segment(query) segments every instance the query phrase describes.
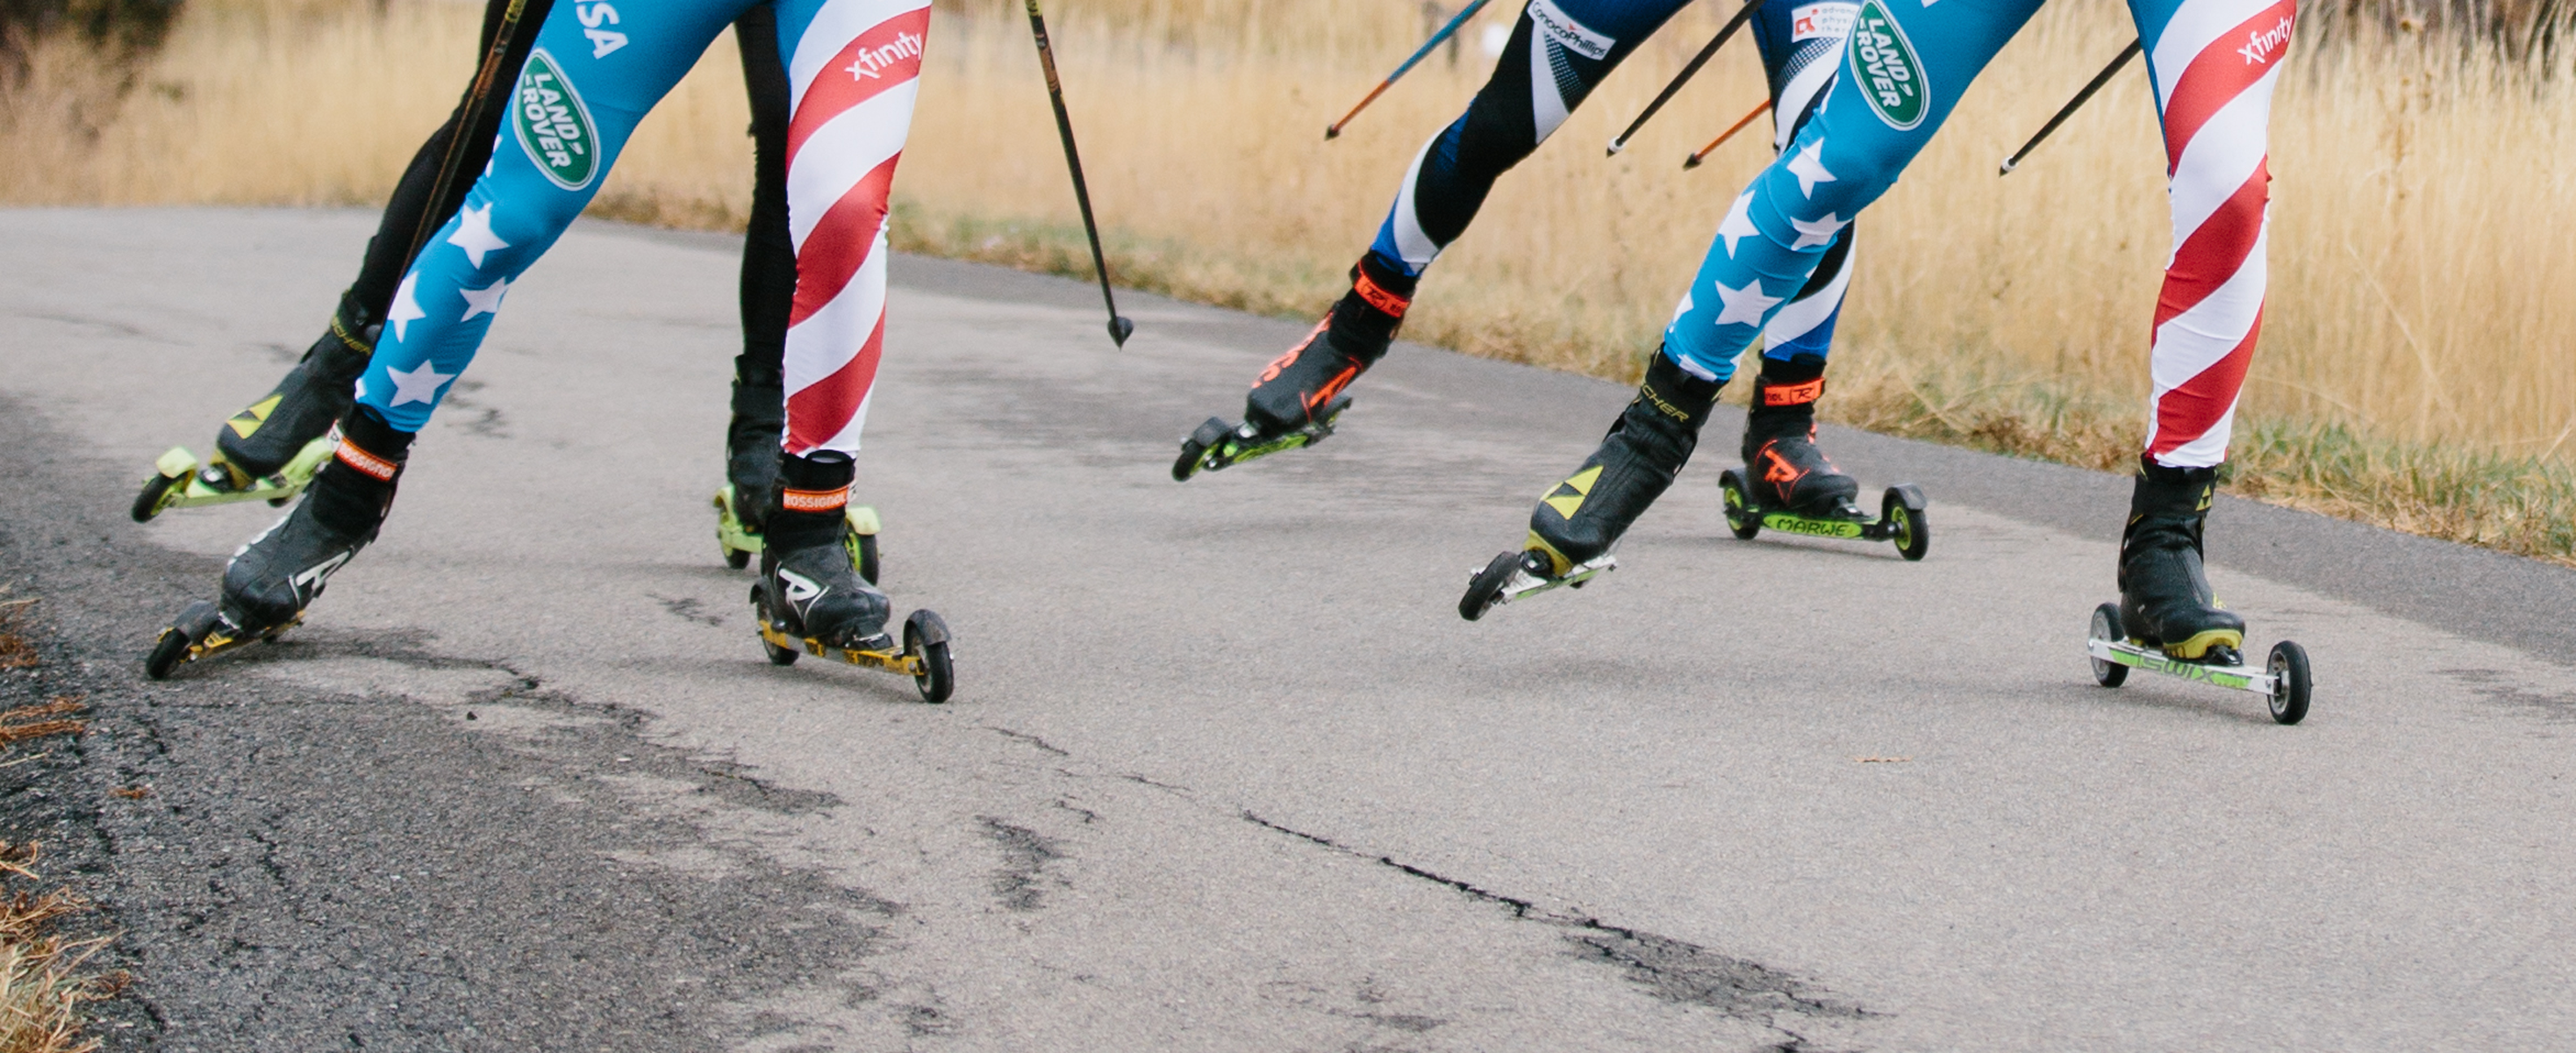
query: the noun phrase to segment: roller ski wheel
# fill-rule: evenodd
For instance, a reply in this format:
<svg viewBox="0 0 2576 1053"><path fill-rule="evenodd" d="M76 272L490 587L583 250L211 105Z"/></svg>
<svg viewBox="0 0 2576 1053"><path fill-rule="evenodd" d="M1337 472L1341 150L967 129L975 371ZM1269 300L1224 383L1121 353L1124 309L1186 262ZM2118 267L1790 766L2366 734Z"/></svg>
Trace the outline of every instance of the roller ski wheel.
<svg viewBox="0 0 2576 1053"><path fill-rule="evenodd" d="M166 679L182 665L255 642L273 642L302 621L301 612L280 626L263 629L244 627L241 620L213 601L197 601L190 604L157 639L146 660L146 674L155 681Z"/></svg>
<svg viewBox="0 0 2576 1053"><path fill-rule="evenodd" d="M170 509L263 500L278 508L290 502L308 486L319 467L331 456L337 440L328 435L311 440L284 466L271 476L246 476L219 459L212 463L202 463L185 447L174 447L157 459L154 475L147 477L129 512L136 523L148 522Z"/></svg>
<svg viewBox="0 0 2576 1053"><path fill-rule="evenodd" d="M2309 660L2302 646L2289 640L2275 643L2261 672L2246 669L2241 651L2225 644L2210 645L2198 659L2182 657L2128 635L2124 630L2118 602L2099 605L2092 614L2087 643L2088 658L2095 681L2105 688L2121 687L2132 668L2263 695L2272 718L2281 725L2297 724L2308 714L2312 685Z"/></svg>
<svg viewBox="0 0 2576 1053"><path fill-rule="evenodd" d="M1493 608L1521 598L1561 587L1581 588L1593 578L1617 567L1615 556L1605 554L1575 566L1562 576L1552 575L1553 564L1546 553L1535 550L1500 553L1483 567L1471 572L1468 587L1459 604L1459 614L1467 621L1477 621Z"/></svg>
<svg viewBox="0 0 2576 1053"><path fill-rule="evenodd" d="M716 491L712 503L718 515L717 534L722 558L730 569L743 570L765 547L763 535L749 531L736 513L736 489L730 483ZM845 512L853 533L859 574L872 585L879 583L880 563L878 536L882 525L873 507L852 505Z"/></svg>
<svg viewBox="0 0 2576 1053"><path fill-rule="evenodd" d="M924 701L935 704L947 701L955 689L950 635L943 618L927 609L914 611L906 620L901 644L884 632L848 648L832 646L816 638L790 635L783 619L775 616L764 588L754 584L751 596L765 653L773 665L790 666L804 654L911 677Z"/></svg>
<svg viewBox="0 0 2576 1053"><path fill-rule="evenodd" d="M1752 540L1765 529L1811 537L1891 542L1906 561L1920 561L1929 551L1928 502L1917 484L1894 485L1883 492L1881 512L1873 517L1847 501L1833 513L1821 515L1762 505L1740 469L1727 469L1720 477L1724 514L1730 531L1739 539Z"/></svg>
<svg viewBox="0 0 2576 1053"><path fill-rule="evenodd" d="M1217 471L1261 457L1313 445L1333 434L1339 417L1351 404L1350 396L1337 396L1308 424L1282 433L1264 436L1253 424L1231 425L1221 418L1210 418L1181 442L1181 454L1171 470L1175 481L1185 482L1201 471Z"/></svg>

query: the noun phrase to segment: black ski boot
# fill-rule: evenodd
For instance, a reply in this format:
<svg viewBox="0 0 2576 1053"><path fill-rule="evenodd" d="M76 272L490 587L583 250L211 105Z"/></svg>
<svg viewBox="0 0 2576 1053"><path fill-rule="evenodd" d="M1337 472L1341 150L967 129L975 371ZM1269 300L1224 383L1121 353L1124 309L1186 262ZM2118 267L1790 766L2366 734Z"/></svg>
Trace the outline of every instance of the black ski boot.
<svg viewBox="0 0 2576 1053"><path fill-rule="evenodd" d="M1824 389L1825 358L1800 353L1786 361L1762 357L1742 445L1749 493L1759 511L1786 511L1813 518L1867 520L1868 516L1857 504L1858 482L1838 470L1817 445L1813 410Z"/></svg>
<svg viewBox="0 0 2576 1053"><path fill-rule="evenodd" d="M778 454L777 489L768 510L760 580L751 594L761 623L794 640L845 651L888 651L894 647L884 628L889 616L889 599L861 575L858 535L851 531L846 514L847 494L855 472L848 454L819 450L804 457Z"/></svg>
<svg viewBox="0 0 2576 1053"><path fill-rule="evenodd" d="M1182 442L1183 451L1173 470L1174 479L1184 482L1200 470L1219 470L1250 459L1314 444L1332 433L1337 418L1351 401L1341 394L1357 377L1384 356L1401 325L1417 280L1386 268L1367 255L1351 270L1353 285L1302 342L1272 361L1254 382L1240 426L1212 417Z"/></svg>
<svg viewBox="0 0 2576 1053"><path fill-rule="evenodd" d="M774 499L785 414L783 387L775 373L763 376L736 376L732 398L732 417L727 430L727 485L715 495L714 503L719 515L718 540L728 567L739 569L747 565L752 555L764 550L765 517Z"/></svg>
<svg viewBox="0 0 2576 1053"><path fill-rule="evenodd" d="M332 457L317 473L303 502L235 553L224 573L220 603L200 601L188 607L159 639L147 664L147 674L159 680L183 663L258 639L273 639L297 623L326 586L328 578L374 540L393 499L413 434L394 430L369 409L356 407L339 423L342 437Z"/></svg>
<svg viewBox="0 0 2576 1053"><path fill-rule="evenodd" d="M2162 466L2142 456L2122 545L2118 575L2120 593L2119 626L2130 639L2181 660L2226 665L2240 664L2244 630L2243 619L2219 606L2206 579L2203 564L2203 533L2216 479L2216 468L2179 469Z"/></svg>
<svg viewBox="0 0 2576 1053"><path fill-rule="evenodd" d="M1533 511L1523 551L1499 555L1474 576L1460 607L1461 616L1474 621L1494 605L1561 585L1579 585L1616 565L1609 552L1630 525L1661 496L1690 457L1724 382L1695 378L1661 350L1652 357L1639 392L1579 469L1550 491Z"/></svg>
<svg viewBox="0 0 2576 1053"><path fill-rule="evenodd" d="M309 484L313 474L333 453L328 430L354 403L354 385L369 361L380 324L346 293L328 331L310 347L298 364L267 394L227 420L206 463L181 446L160 456L130 509L136 522L148 522L166 510L260 499L283 507Z"/></svg>
<svg viewBox="0 0 2576 1053"><path fill-rule="evenodd" d="M232 417L218 433L212 467L224 468L234 489L246 488L254 478L276 473L310 442L323 436L333 423L348 413L354 401L354 385L366 367L381 329L381 320L373 318L346 293L327 330L271 392Z"/></svg>

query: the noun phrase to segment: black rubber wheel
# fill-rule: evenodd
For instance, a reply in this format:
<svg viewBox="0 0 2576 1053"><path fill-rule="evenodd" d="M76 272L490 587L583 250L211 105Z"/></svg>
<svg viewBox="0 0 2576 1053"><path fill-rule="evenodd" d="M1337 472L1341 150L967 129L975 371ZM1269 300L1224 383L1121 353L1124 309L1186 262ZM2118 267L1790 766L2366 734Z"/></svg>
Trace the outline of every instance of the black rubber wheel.
<svg viewBox="0 0 2576 1053"><path fill-rule="evenodd" d="M1201 469L1199 465L1200 458L1231 434L1232 429L1223 419L1211 417L1181 442L1181 455L1174 465L1172 475L1175 481L1186 482Z"/></svg>
<svg viewBox="0 0 2576 1053"><path fill-rule="evenodd" d="M2121 626L2118 604L2114 603L2103 603L2092 613L2089 636L2093 640L2104 640L2116 643L2125 641L2126 637ZM2088 657L2094 677L2099 685L2108 688L2116 688L2123 684L2129 672L2129 666L2090 657L2088 649Z"/></svg>
<svg viewBox="0 0 2576 1053"><path fill-rule="evenodd" d="M156 681L165 679L185 660L190 643L184 634L174 627L164 630L147 658L146 671L149 678Z"/></svg>
<svg viewBox="0 0 2576 1053"><path fill-rule="evenodd" d="M146 479L130 510L131 518L138 523L148 522L159 514L161 502L172 487L185 482L185 477L175 478L156 473Z"/></svg>
<svg viewBox="0 0 2576 1053"><path fill-rule="evenodd" d="M779 666L792 666L801 655L797 649L781 647L771 642L765 634L760 639L765 653L771 664ZM757 583L752 586L750 595L758 624L776 624L776 620L772 619L765 589Z"/></svg>
<svg viewBox="0 0 2576 1053"><path fill-rule="evenodd" d="M1459 613L1464 620L1475 621L1494 606L1502 590L1518 567L1521 553L1505 552L1494 557L1485 568L1474 575L1458 607Z"/></svg>
<svg viewBox="0 0 2576 1053"><path fill-rule="evenodd" d="M936 704L947 702L954 690L954 680L949 633L943 619L933 611L925 609L913 612L906 620L904 634L904 649L907 656L919 657L924 671L915 677L917 688L925 702Z"/></svg>
<svg viewBox="0 0 2576 1053"><path fill-rule="evenodd" d="M273 508L281 508L286 506L294 500L293 495L268 499L266 503Z"/></svg>
<svg viewBox="0 0 2576 1053"><path fill-rule="evenodd" d="M1882 518L1894 521L1896 529L1892 539L1902 557L1909 561L1919 561L1927 554L1929 545L1929 533L1927 517L1924 510L1915 502L1907 501L1904 494L1897 488L1890 488L1883 497Z"/></svg>
<svg viewBox="0 0 2576 1053"><path fill-rule="evenodd" d="M1737 539L1751 540L1761 532L1761 518L1759 512L1754 509L1741 473L1734 469L1728 469L1721 474L1720 481L1725 516L1730 529Z"/></svg>
<svg viewBox="0 0 2576 1053"><path fill-rule="evenodd" d="M856 535L858 554L857 571L863 579L872 585L878 585L881 566L877 536L872 534Z"/></svg>
<svg viewBox="0 0 2576 1053"><path fill-rule="evenodd" d="M186 661L190 647L203 639L212 628L218 614L218 606L210 601L193 601L159 637L147 658L146 671L149 678L158 681L166 678Z"/></svg>
<svg viewBox="0 0 2576 1053"><path fill-rule="evenodd" d="M2269 701L2270 712L2276 722L2283 725L2295 725L2305 718L2309 708L2312 683L2309 660L2302 646L2291 641L2280 641L2272 647L2266 669L2276 678L2275 689Z"/></svg>
<svg viewBox="0 0 2576 1053"><path fill-rule="evenodd" d="M728 568L736 570L744 569L749 563L752 553L727 546L723 546L723 560Z"/></svg>

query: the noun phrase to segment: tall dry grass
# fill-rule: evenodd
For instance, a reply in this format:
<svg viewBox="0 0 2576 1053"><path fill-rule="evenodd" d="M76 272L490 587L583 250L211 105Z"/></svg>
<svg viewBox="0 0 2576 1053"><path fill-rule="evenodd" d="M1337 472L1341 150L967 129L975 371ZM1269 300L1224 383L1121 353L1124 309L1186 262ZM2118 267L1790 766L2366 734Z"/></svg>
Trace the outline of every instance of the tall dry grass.
<svg viewBox="0 0 2576 1053"><path fill-rule="evenodd" d="M2568 558L2576 523L2576 275L2564 227L2576 207L2576 76L2541 77L2454 38L2349 22L2331 46L2302 45L2275 104L2271 307L2244 401L2237 490L2519 551ZM2132 35L2122 4L2070 0L2049 6L2000 56L1903 181L1859 224L1857 270L1828 411L1875 427L2111 468L2127 460L2142 426L2148 320L2169 239L2159 143L2144 75L2130 70L2007 180L1993 166ZM1429 60L1329 145L1319 131L1411 48L1428 26L1421 7L1370 0L1074 0L1051 11L1067 91L1120 280L1207 301L1290 315L1320 310L1372 233L1413 150L1455 114L1490 66L1473 41L1518 13L1498 4L1466 31L1462 56ZM137 88L109 107L58 47L0 110L0 195L11 201L374 203L464 79L478 4L397 1L385 10L313 0L205 0L189 11ZM1720 11L1703 4L1660 33L1490 199L1479 222L1430 274L1406 335L1486 355L1625 378L1651 347L1732 194L1770 157L1761 136L1744 136L1687 174L1679 158L1763 96L1750 48L1727 52L1618 159L1597 150L1713 30ZM1024 19L998 0L953 0L935 18L916 127L897 186L901 246L1070 271L1088 271ZM740 225L747 199L748 146L734 53L725 40L640 131L599 206L623 217L716 228Z"/></svg>

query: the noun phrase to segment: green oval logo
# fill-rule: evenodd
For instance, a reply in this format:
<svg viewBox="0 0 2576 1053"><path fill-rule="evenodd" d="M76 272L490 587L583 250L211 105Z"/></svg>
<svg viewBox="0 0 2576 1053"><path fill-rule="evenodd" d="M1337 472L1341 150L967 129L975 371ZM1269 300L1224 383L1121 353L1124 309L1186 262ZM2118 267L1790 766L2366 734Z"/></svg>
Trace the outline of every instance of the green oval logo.
<svg viewBox="0 0 2576 1053"><path fill-rule="evenodd" d="M594 122L579 94L547 51L539 47L529 54L517 85L513 127L524 152L554 184L565 190L579 190L589 185L599 170L598 145Z"/></svg>
<svg viewBox="0 0 2576 1053"><path fill-rule="evenodd" d="M1849 55L1853 87L1860 89L1883 122L1900 131L1918 127L1927 111L1929 89L1923 68L1903 31L1878 0L1867 0L1858 13L1851 36Z"/></svg>

